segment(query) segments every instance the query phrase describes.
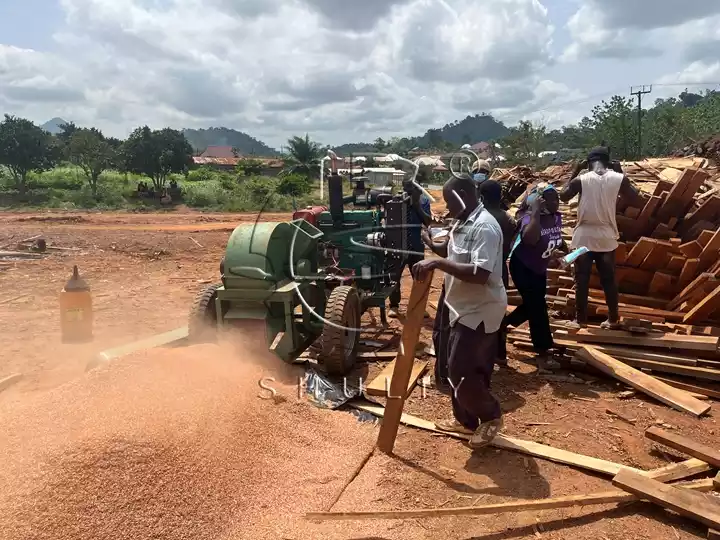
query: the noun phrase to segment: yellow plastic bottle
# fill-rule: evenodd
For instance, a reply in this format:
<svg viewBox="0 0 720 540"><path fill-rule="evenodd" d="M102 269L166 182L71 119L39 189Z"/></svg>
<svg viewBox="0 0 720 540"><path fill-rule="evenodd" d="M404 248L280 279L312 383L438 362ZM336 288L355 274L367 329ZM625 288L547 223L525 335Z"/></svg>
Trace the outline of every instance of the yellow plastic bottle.
<svg viewBox="0 0 720 540"><path fill-rule="evenodd" d="M93 318L91 293L88 284L80 277L76 264L73 268L73 274L60 294L61 328L61 338L63 343L77 343L91 341L93 337Z"/></svg>

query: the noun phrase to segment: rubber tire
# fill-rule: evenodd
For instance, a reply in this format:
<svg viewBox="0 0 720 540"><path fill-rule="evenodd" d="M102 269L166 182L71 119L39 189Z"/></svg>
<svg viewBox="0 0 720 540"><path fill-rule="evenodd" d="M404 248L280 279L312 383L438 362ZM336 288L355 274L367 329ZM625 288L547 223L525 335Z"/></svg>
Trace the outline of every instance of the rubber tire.
<svg viewBox="0 0 720 540"><path fill-rule="evenodd" d="M350 372L356 363L360 332L356 331L349 355L346 351L345 343L347 331L343 328L337 328L328 322L345 327L359 327L361 318L360 299L356 288L349 286L337 286L331 293L326 304L325 315L326 323L324 327L321 340L322 344L322 350L320 358L323 363L328 374L342 376Z"/></svg>
<svg viewBox="0 0 720 540"><path fill-rule="evenodd" d="M194 299L190 312L188 323L188 335L190 340L195 342L210 341L216 337L217 329L217 315L215 307L215 300L217 296L217 291L223 284L215 284L207 287L199 292Z"/></svg>

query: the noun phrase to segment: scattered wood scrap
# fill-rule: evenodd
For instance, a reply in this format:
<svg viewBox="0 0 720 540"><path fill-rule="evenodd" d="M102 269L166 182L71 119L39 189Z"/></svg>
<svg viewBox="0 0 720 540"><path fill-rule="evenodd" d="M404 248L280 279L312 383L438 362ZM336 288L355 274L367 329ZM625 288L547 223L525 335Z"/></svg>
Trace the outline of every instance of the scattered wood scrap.
<svg viewBox="0 0 720 540"><path fill-rule="evenodd" d="M319 521L334 520L393 519L435 518L439 517L499 514L517 512L537 511L584 506L624 503L634 502L639 500L638 496L622 491L617 490L590 494L550 498L538 500L520 501L469 507L404 510L338 512L313 512L305 514L305 519ZM706 492L712 490L712 479L703 479L681 485L682 490L691 490L701 492Z"/></svg>
<svg viewBox="0 0 720 540"><path fill-rule="evenodd" d="M652 441L657 442L703 461L720 469L720 451L689 439L680 435L668 432L654 425L645 432L645 436Z"/></svg>
<svg viewBox="0 0 720 540"><path fill-rule="evenodd" d="M585 346L576 353L578 357L602 372L609 375L650 396L678 410L692 414L699 417L707 413L710 409L710 405L694 398L682 390L670 386L652 377L621 362L591 346Z"/></svg>
<svg viewBox="0 0 720 540"><path fill-rule="evenodd" d="M386 397L390 395L390 382L392 378L395 367L395 360L393 360L385 366L385 367L377 377L367 385L365 392L369 395ZM412 369L406 392L404 397L407 398L414 388L418 380L426 370L428 363L427 361L414 360Z"/></svg>
<svg viewBox="0 0 720 540"><path fill-rule="evenodd" d="M720 529L720 499L667 485L631 470L623 469L612 480L614 485L643 499L651 501L665 508L676 512L714 529Z"/></svg>

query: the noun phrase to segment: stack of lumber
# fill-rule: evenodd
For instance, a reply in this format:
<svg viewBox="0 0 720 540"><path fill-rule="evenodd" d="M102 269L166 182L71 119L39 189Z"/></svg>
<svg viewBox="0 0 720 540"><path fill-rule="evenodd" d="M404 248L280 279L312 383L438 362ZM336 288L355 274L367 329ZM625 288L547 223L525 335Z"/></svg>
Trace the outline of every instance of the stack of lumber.
<svg viewBox="0 0 720 540"><path fill-rule="evenodd" d="M530 188L540 182L556 183L561 180L566 180L571 174L574 167L574 163L565 163L551 166L542 171L538 172L533 171L530 167L524 166L517 166L510 168L498 168L494 169L491 179L496 180L502 184L507 200L514 201L518 205Z"/></svg>
<svg viewBox="0 0 720 540"><path fill-rule="evenodd" d="M632 386L628 381L638 377L642 380L642 392L659 381L663 385L662 394L700 399L720 399L720 229L720 177L705 158L655 159L623 164L623 169L645 197L644 208L619 207L618 224L622 238L616 254L616 276L620 291L619 304L623 330L606 331L592 325L582 330L568 330L560 320L553 323L556 345L577 356L572 360L574 368L596 370L611 375ZM548 271L548 308L561 319L572 320L575 314L575 282L571 269ZM608 315L605 297L597 272L594 267L589 291L589 315L603 321ZM566 239L569 240L576 217L576 204L562 205ZM532 349L528 331L516 329L509 336L510 342L523 349ZM631 375L618 376L617 364L610 368L611 360L630 368ZM523 301L512 288L508 295L510 304L517 305ZM696 404L680 409L695 414L705 408ZM607 362L597 362L598 355L608 358Z"/></svg>

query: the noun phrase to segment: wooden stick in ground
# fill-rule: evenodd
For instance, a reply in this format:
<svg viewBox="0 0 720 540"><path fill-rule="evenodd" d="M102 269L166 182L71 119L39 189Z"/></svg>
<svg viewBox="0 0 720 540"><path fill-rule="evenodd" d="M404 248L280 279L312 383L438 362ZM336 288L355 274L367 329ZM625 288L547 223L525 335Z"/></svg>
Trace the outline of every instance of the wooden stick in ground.
<svg viewBox="0 0 720 540"><path fill-rule="evenodd" d="M677 434L671 433L654 426L645 431L645 436L649 439L706 462L715 467L720 468L720 451Z"/></svg>
<svg viewBox="0 0 720 540"><path fill-rule="evenodd" d="M423 281L413 280L406 318L405 318L400 349L396 358L384 415L377 442L377 446L383 453L392 453L402 415L407 389L414 363L414 356L424 318L429 293L434 272L430 271Z"/></svg>
<svg viewBox="0 0 720 540"><path fill-rule="evenodd" d="M578 357L599 370L660 401L679 411L686 412L699 417L707 413L711 409L710 405L694 398L684 391L670 386L640 371L621 362L591 346L584 346L575 353Z"/></svg>
<svg viewBox="0 0 720 540"><path fill-rule="evenodd" d="M433 518L441 517L497 514L526 511L537 511L570 507L633 502L638 500L637 496L617 490L598 493L551 498L538 500L523 501L468 507L407 510L383 511L329 512L320 512L308 513L304 516L310 520L343 520L388 519ZM688 483L682 486L683 490L694 490L705 492L712 490L712 478Z"/></svg>
<svg viewBox="0 0 720 540"><path fill-rule="evenodd" d="M713 529L720 529L720 501L713 497L660 483L654 480L630 470L624 468L613 478L613 484L638 497L647 500L685 516Z"/></svg>

